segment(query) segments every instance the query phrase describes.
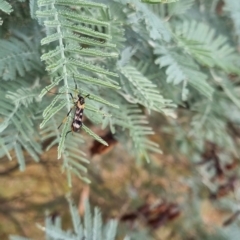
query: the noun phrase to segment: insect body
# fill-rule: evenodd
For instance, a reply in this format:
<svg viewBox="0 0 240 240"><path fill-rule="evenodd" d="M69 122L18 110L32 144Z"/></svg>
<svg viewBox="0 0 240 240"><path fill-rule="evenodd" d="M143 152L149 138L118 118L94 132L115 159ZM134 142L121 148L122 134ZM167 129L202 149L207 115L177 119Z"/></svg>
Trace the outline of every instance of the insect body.
<svg viewBox="0 0 240 240"><path fill-rule="evenodd" d="M69 132L79 132L83 124L82 125L82 120L85 103L85 98L86 98L90 96L89 94L84 97L79 94L77 96L77 100L76 102L76 98L73 97L72 93L68 93L71 97L73 102L73 106L72 107L67 114L67 115L59 126L58 128L58 130L65 121L66 123L66 121L74 107L75 107L75 111L73 120L71 126L71 130L66 133L66 137ZM77 85L75 80L74 78L75 86L75 92L77 92Z"/></svg>
<svg viewBox="0 0 240 240"><path fill-rule="evenodd" d="M70 110L67 115L65 119L63 121L59 126L58 128L60 128L63 122L64 123L66 121L69 115L74 107L76 108L73 121L72 122L71 126L71 130L66 133L66 137L69 132L79 132L82 126L82 120L84 108L85 102L85 98L90 96L89 94L84 97L80 95L78 95L78 98L76 102L74 102L74 105ZM69 93L73 100L74 101L74 99L71 93Z"/></svg>
<svg viewBox="0 0 240 240"><path fill-rule="evenodd" d="M73 121L71 127L72 131L74 132L78 132L82 126L82 120L84 108L85 103L85 99L86 97L90 97L89 96L88 94L85 98L83 97L80 95L78 95L78 99L76 103L75 104L76 108Z"/></svg>
<svg viewBox="0 0 240 240"><path fill-rule="evenodd" d="M89 94L88 94L84 97L79 94L77 94L78 89L77 88L77 84L74 78L73 77L75 84L75 95L76 93L77 97L74 99L73 94L69 92L68 94L71 96L73 103L73 105L67 114L67 116L66 116L58 127L58 129L60 128L63 123L65 123L73 109L75 106L75 111L73 120L71 126L71 130L66 133L66 137L69 132L79 132L83 124L82 122L83 114L85 103L85 98L89 97L91 95ZM63 93L57 93L51 92L46 88L47 91L54 94L65 94Z"/></svg>

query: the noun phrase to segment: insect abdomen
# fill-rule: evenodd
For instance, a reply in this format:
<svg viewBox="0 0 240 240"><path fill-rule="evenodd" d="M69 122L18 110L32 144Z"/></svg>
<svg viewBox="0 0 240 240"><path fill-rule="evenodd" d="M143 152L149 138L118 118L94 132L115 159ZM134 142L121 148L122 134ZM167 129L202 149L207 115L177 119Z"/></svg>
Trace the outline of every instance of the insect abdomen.
<svg viewBox="0 0 240 240"><path fill-rule="evenodd" d="M75 114L74 119L72 125L72 129L74 132L78 132L82 126L82 120L83 112L83 108L77 108Z"/></svg>

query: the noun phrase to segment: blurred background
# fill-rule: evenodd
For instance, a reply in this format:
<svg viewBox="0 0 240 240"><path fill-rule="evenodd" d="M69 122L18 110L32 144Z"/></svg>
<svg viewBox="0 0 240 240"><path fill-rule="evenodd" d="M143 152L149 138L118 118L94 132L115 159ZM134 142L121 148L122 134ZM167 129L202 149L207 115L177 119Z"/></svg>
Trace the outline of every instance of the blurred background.
<svg viewBox="0 0 240 240"><path fill-rule="evenodd" d="M73 187L69 188L66 179L66 175L61 173L61 162L56 159L57 150L56 146L42 155L39 163L34 162L27 158L27 166L25 172L20 172L15 161L10 162L6 159L2 159L0 176L1 180L0 231L2 239L8 239L9 233L28 237L34 239L43 239L45 234L37 228L35 223L44 224L44 216L61 217L64 229L71 228L71 218L69 212L69 206L65 196L70 191L81 216L84 212L84 200L89 198L91 205L100 207L105 222L113 217L119 220L119 239L123 239L123 236L127 233L131 234L132 239L224 239L236 239L239 235L233 231L238 231L237 221L239 213L236 207L238 203L236 196L239 181L237 175L238 163L236 158L224 166L217 160L208 160L209 155L214 154L218 155L220 150L215 149L214 144L207 143L205 152L197 163L192 163L186 157L181 155L175 147L171 136L162 132L161 123L156 124L153 117L152 123L156 132L152 137L162 148L165 154L151 154L151 163L144 163L140 165L136 165L135 159L128 154L125 148L109 133L96 128L94 130L105 138L111 147L105 147L89 138L86 142L86 149L88 149L88 157L92 156L88 176L92 183L90 185L82 183L78 178L73 176ZM211 191L207 186L211 183L218 186L215 191ZM228 235L228 229L234 234L235 238Z"/></svg>

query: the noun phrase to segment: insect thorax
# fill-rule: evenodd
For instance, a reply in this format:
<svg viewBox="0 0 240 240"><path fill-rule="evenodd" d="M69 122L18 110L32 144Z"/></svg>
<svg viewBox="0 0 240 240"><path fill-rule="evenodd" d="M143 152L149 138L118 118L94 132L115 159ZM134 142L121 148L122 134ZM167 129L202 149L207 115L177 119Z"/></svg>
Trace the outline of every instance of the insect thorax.
<svg viewBox="0 0 240 240"><path fill-rule="evenodd" d="M82 106L85 102L85 98L80 95L78 95L78 100Z"/></svg>

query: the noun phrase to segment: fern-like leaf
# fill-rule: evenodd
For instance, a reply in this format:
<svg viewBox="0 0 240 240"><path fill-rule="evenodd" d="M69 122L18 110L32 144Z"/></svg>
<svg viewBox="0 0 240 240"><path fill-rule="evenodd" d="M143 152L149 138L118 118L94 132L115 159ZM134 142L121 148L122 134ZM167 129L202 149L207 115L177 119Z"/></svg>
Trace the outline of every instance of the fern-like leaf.
<svg viewBox="0 0 240 240"><path fill-rule="evenodd" d="M175 1L175 2L168 5L168 12L170 13L168 13L170 17L183 14L185 13L191 8L195 1L193 0L182 0L180 1Z"/></svg>
<svg viewBox="0 0 240 240"><path fill-rule="evenodd" d="M36 161L40 161L38 156L41 152L41 148L40 144L36 140L38 133L33 129L34 124L33 120L35 116L36 111L34 110L38 109L38 102L36 101L38 98L38 94L37 85L31 87L27 87L26 83L22 80L22 84L26 86L21 88L14 82L5 83L0 92L0 113L3 120L0 125L1 146L0 147L0 156L7 154L8 158L13 159L9 152L12 150L14 150L17 159L21 170L25 170L25 162L26 152ZM7 91L7 89L19 89L14 92Z"/></svg>
<svg viewBox="0 0 240 240"><path fill-rule="evenodd" d="M216 66L230 73L234 72L239 73L239 67L234 63L236 59L235 49L229 45L226 37L220 35L216 36L216 31L204 23L199 23L195 21L184 21L176 30L177 35L177 39L179 46L183 48L186 53L192 55L200 64L205 65L212 67Z"/></svg>
<svg viewBox="0 0 240 240"><path fill-rule="evenodd" d="M160 40L170 41L171 37L171 33L163 20L153 12L148 7L147 5L137 0L132 0L131 3L130 7L133 6L132 10L135 11L131 14L129 14L129 22L132 24L137 26L142 19L145 22L147 29L149 32L150 36L153 40L162 39ZM130 2L127 0L115 0L113 1L119 2L123 4L127 4Z"/></svg>
<svg viewBox="0 0 240 240"><path fill-rule="evenodd" d="M48 217L45 222L45 228L38 224L38 227L42 230L46 232L46 239L56 240L60 239L73 240L81 239L90 240L112 240L116 239L117 220L112 220L104 226L102 226L102 219L101 214L98 208L94 208L94 218L92 216L89 204L87 200L85 207L84 219L84 223L82 226L80 217L78 214L78 209L69 198L70 211L74 227L74 231L64 231L59 223L61 221L53 221ZM15 237L14 240L22 239ZM94 223L92 226L92 221Z"/></svg>
<svg viewBox="0 0 240 240"><path fill-rule="evenodd" d="M72 99L69 96L70 91L75 83L75 81L83 83L78 91L82 94L86 92L91 95L95 95L93 91L89 91L88 84L93 84L105 88L119 88L118 83L109 77L117 77L117 74L108 70L99 64L103 58L116 57L118 56L112 49L116 46L108 41L113 37L108 33L94 30L100 27L108 29L110 26L109 16L107 13L105 5L91 2L77 1L66 1L62 0L52 1L39 0L39 5L42 10L37 12L38 17L46 19L44 23L47 28L54 29L40 42L43 44L56 43L56 48L49 51L42 55L42 60L46 61L47 69L54 77L51 84L45 89L43 89L40 95L42 97L55 86L63 81L64 87L58 92L63 93L62 97L56 97L50 105L46 109L43 114L44 118L41 128L59 111L66 105L68 113L70 111ZM58 152L60 158L65 148L65 135L68 130L69 124L69 118L62 128L62 137L59 143ZM101 139L96 135L84 126L85 131L97 140ZM91 98L104 104L112 105L106 101L97 97ZM84 7L85 11L78 10L77 6ZM90 105L86 104L86 110L91 109ZM98 113L96 109L92 111ZM104 11L104 15L100 14ZM61 99L65 98L65 102ZM61 101L59 105L58 99ZM103 20L103 15L106 18ZM99 93L96 90L96 95ZM56 78L56 72L58 75Z"/></svg>
<svg viewBox="0 0 240 240"><path fill-rule="evenodd" d="M35 43L26 38L21 38L21 34L17 34L20 39L15 38L11 38L7 40L0 40L0 74L4 80L15 80L17 75L24 76L27 71L34 70L38 70L41 65L39 52L37 51Z"/></svg>
<svg viewBox="0 0 240 240"><path fill-rule="evenodd" d="M128 89L133 98L135 102L140 104L144 106L149 110L152 110L160 112L167 114L169 110L164 111L168 105L169 108L171 101L167 100L166 101L157 89L157 86L154 84L149 80L140 72L139 72L137 68L141 69L141 65L136 68L132 66L128 65L119 69L122 74L125 77L122 77L122 81L124 82L127 80L129 81L130 85L128 83L123 83L123 88L129 86Z"/></svg>
<svg viewBox="0 0 240 240"><path fill-rule="evenodd" d="M50 121L45 124L44 128L42 128L40 132L41 136L41 142L46 141L52 138L52 140L46 148L48 150L54 145L58 145L58 147L62 147L64 141L65 145L65 149L62 155L63 162L62 169L67 175L68 181L69 186L72 186L72 180L71 176L73 174L77 176L85 182L90 183L89 179L86 176L87 170L86 165L89 164L89 160L86 158L86 154L81 150L84 143L83 138L79 135L69 133L66 137L66 133L68 132L70 123L64 125L64 129L62 132L63 135L60 135L58 129L59 123L64 115L60 114L53 117Z"/></svg>
<svg viewBox="0 0 240 240"><path fill-rule="evenodd" d="M9 14L13 11L12 7L8 2L4 0L0 0L0 10L8 14ZM3 21L2 22L2 18L0 18L0 25L2 25Z"/></svg>
<svg viewBox="0 0 240 240"><path fill-rule="evenodd" d="M194 87L197 90L211 100L213 92L213 88L207 83L207 75L201 72L198 65L189 57L184 55L180 55L180 54L164 47L159 45L157 45L154 51L156 55L162 55L156 59L155 63L160 65L160 67L166 67L167 81L169 83L178 84L184 81L184 88L186 88L186 83L188 83Z"/></svg>
<svg viewBox="0 0 240 240"><path fill-rule="evenodd" d="M130 138L132 142L132 150L134 153L138 162L141 162L144 158L148 163L150 160L149 155L149 151L151 152L162 153L158 145L152 141L147 138L154 133L151 127L148 126L148 122L146 118L142 113L142 112L137 105L124 103L119 97L114 97L118 101L122 101L121 108L121 114L113 109L112 114L114 116L110 121L110 125L116 125L121 127L124 129L128 130Z"/></svg>
<svg viewBox="0 0 240 240"><path fill-rule="evenodd" d="M231 18L232 18L234 25L236 33L238 37L239 43L240 41L240 2L237 0L224 0L225 4L225 5L224 9L229 13Z"/></svg>
<svg viewBox="0 0 240 240"><path fill-rule="evenodd" d="M98 236L102 236L102 224L101 213L99 209L97 208L95 208L94 211L93 227L93 240L98 240Z"/></svg>

